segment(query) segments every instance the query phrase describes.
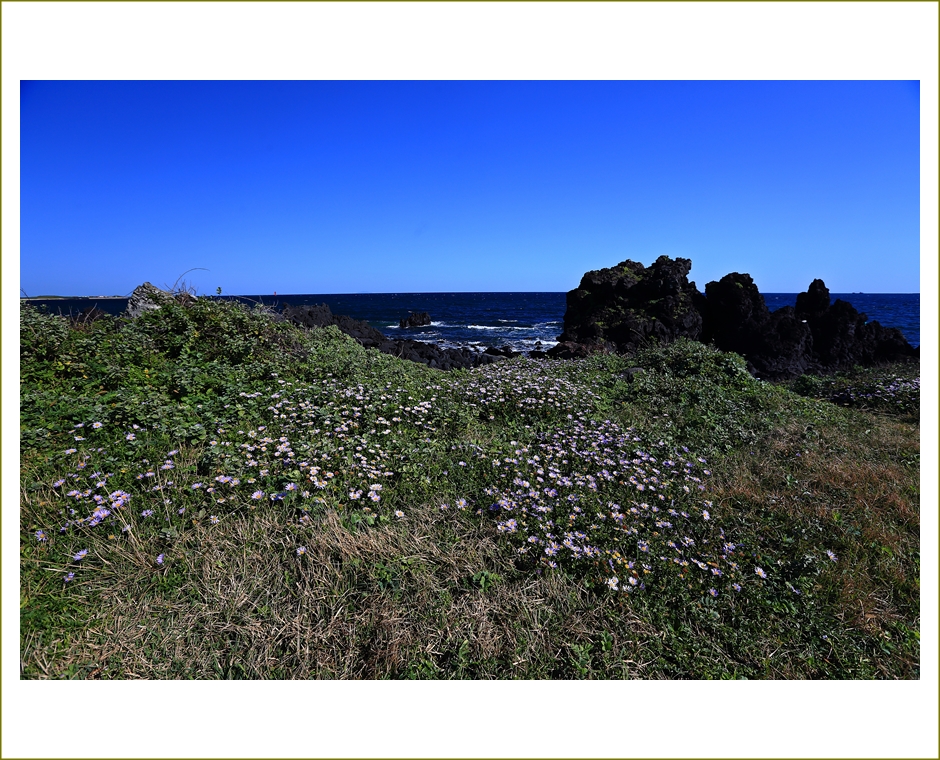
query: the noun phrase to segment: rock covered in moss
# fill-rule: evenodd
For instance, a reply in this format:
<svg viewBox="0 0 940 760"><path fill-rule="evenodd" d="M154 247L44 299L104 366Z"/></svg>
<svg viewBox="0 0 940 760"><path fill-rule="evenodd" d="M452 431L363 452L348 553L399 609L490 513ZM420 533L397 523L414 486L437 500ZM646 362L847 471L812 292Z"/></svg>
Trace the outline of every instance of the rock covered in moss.
<svg viewBox="0 0 940 760"><path fill-rule="evenodd" d="M702 327L702 318L696 303L700 296L693 282L688 282L691 260L661 256L649 267L628 259L614 267L591 271L584 275L578 288L567 293L563 332L559 338L560 344L577 344L602 347L620 352L632 352L645 345L671 342L680 337L699 339ZM586 352L569 346L551 348L548 355L581 354Z"/></svg>
<svg viewBox="0 0 940 760"><path fill-rule="evenodd" d="M707 284L703 296L687 278L692 261L661 256L649 268L628 259L614 267L585 273L578 288L569 292L560 343L547 353L556 358L579 358L602 349L630 354L647 345L672 343L680 337L712 344L724 351L738 353L746 359L749 372L761 378L776 380L791 379L808 372L831 372L851 367L910 360L920 356L897 329L870 322L850 304L838 299L834 304L822 279L813 280L806 292L798 294L796 307L785 307L771 313L750 274L734 272Z"/></svg>

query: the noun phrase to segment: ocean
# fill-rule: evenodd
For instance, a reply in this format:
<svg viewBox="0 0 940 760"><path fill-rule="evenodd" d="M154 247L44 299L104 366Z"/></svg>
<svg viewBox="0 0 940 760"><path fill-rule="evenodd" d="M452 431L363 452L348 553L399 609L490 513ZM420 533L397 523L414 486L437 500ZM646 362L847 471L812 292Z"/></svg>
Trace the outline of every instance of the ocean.
<svg viewBox="0 0 940 760"><path fill-rule="evenodd" d="M366 321L392 339L411 339L434 343L444 347L469 347L479 349L508 346L517 351L546 350L555 345L563 327L566 294L562 292L488 293L297 294L273 296L220 296L248 303L259 303L278 309L288 305L306 305L326 303L333 312ZM886 327L898 327L913 346L919 346L920 294L834 294L831 301L841 298ZM126 308L127 298L90 298L29 299L35 306L45 305L50 312L77 314L93 305L110 314L118 315ZM398 323L412 311L427 312L432 320L430 326L402 329ZM797 294L763 293L768 308L772 311L787 305L795 306Z"/></svg>

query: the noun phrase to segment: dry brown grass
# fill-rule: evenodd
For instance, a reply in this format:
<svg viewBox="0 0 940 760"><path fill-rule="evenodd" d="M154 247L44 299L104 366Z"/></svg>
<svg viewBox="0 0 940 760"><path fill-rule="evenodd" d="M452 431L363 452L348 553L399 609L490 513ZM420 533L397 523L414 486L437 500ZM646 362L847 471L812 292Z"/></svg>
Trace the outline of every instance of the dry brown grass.
<svg viewBox="0 0 940 760"><path fill-rule="evenodd" d="M24 641L25 659L44 677L59 677L70 663L79 677L158 678L283 678L287 679L435 677L446 666L452 674L473 678L506 678L570 661L573 644L595 638L612 609L571 580L555 574L539 577L517 573L491 531L430 506L417 506L398 524L351 531L332 510L309 526L286 526L284 516L260 511L226 519L220 525L198 530L175 564L159 570L145 560L136 564L138 574L118 576L102 567L94 586L100 600L91 619L72 640L54 642ZM644 677L643 642L657 634L621 605L615 612L622 622L614 644L629 666L620 676ZM484 591L472 578L483 570L501 577ZM299 544L307 547L304 557L295 555ZM174 586L172 578L186 579Z"/></svg>
<svg viewBox="0 0 940 760"><path fill-rule="evenodd" d="M909 464L919 450L918 427L883 416L859 415L852 429L822 427L817 430L794 424L780 430L768 446L772 455L756 459L742 453L722 467L714 485L715 503L754 522L765 515L805 530L817 543L837 547L841 563L826 567L824 582L838 590L839 618L858 629L882 638L893 621L919 619L916 609L916 591L919 585L919 472ZM862 566L864 572L845 572L847 562Z"/></svg>

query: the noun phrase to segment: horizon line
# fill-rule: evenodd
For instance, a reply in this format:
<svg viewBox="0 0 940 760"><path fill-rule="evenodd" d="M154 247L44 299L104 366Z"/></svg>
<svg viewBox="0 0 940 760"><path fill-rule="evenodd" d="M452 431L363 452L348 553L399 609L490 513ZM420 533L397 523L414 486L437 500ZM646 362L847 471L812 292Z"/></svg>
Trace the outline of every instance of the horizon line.
<svg viewBox="0 0 940 760"><path fill-rule="evenodd" d="M516 294L520 293L541 294L566 294L575 289L556 291L532 290L522 290L464 291L460 290L446 291L376 291L285 293L278 295L276 291L270 294L265 293L221 294L194 294L198 297L218 298L277 297L291 297L316 295L331 296L366 295L447 295L470 294ZM83 298L112 299L130 298L132 294L124 295L62 295L20 296L18 300L76 299ZM830 291L830 295L921 295L921 291ZM786 295L797 294L808 291L775 291L759 291L760 295Z"/></svg>

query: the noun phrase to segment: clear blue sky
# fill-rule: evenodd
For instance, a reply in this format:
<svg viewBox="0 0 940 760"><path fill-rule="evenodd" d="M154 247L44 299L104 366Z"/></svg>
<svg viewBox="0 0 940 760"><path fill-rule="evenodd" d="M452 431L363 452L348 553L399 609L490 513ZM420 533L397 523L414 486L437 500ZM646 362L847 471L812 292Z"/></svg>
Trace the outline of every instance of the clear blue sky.
<svg viewBox="0 0 940 760"><path fill-rule="evenodd" d="M917 82L167 82L32 81L21 86L21 286L27 295L127 294L142 281L169 286L188 269L202 267L184 276L202 294L332 293L462 291L566 291L576 286L583 272L632 259L648 264L661 255L690 257L699 288L731 271L751 273L762 292L799 292L820 276L833 292L919 292L919 86Z"/></svg>

